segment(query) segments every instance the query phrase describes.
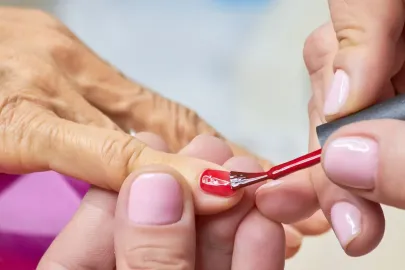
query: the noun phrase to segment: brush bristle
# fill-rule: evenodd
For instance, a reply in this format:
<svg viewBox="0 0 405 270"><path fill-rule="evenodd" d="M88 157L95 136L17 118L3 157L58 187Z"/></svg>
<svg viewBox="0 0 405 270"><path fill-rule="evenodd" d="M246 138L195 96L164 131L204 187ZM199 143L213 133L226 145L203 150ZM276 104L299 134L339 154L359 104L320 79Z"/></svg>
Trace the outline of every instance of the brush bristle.
<svg viewBox="0 0 405 270"><path fill-rule="evenodd" d="M236 190L246 186L252 185L259 182L269 179L269 175L265 172L255 173L239 172L231 171L230 174L230 184L232 188L232 189Z"/></svg>

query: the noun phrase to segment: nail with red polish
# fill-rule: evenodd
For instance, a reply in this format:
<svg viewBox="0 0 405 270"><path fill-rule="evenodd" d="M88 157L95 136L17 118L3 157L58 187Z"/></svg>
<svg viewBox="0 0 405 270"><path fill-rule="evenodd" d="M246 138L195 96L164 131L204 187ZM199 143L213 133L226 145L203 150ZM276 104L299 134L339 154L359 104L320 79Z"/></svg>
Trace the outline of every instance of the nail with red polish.
<svg viewBox="0 0 405 270"><path fill-rule="evenodd" d="M230 172L225 171L206 169L202 174L200 178L200 186L202 190L213 195L224 197L228 197L234 195L235 191L231 188L230 181Z"/></svg>

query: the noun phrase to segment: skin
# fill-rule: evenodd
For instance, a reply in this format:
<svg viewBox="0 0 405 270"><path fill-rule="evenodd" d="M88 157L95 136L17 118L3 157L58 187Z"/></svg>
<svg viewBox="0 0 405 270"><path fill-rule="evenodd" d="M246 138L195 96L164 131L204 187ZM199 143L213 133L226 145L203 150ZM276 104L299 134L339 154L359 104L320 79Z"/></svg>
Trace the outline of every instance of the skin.
<svg viewBox="0 0 405 270"><path fill-rule="evenodd" d="M0 8L0 134L2 149L0 153L0 172L18 174L51 170L80 179L100 188L113 191L119 191L123 182L129 174L145 166L158 165L169 166L182 175L189 185L193 195L196 214L201 215L212 215L226 212L245 198L243 191L238 192L231 198L222 198L204 193L199 189L199 176L206 168L226 170L223 163L233 155L252 155L245 150L226 140L192 110L160 96L143 86L130 80L96 55L59 21L46 13L36 10L9 8ZM316 216L293 226L287 226L287 257L291 257L298 251L303 234L319 234L327 230L324 219ZM204 151L194 149L192 155L173 154L184 147L199 134L212 135L226 141L226 145L216 152L218 156L208 158L203 155ZM148 131L157 133L167 144L160 142L164 147L150 147L140 135L135 138L127 134L130 129L140 132ZM272 164L259 158L253 157L268 169ZM251 197L253 191L245 192Z"/></svg>
<svg viewBox="0 0 405 270"><path fill-rule="evenodd" d="M346 202L355 206L361 212L361 232L342 247L349 256L360 256L368 253L376 247L383 237L385 221L380 204L392 206L405 209L405 199L403 195L404 155L402 150L404 142L405 126L402 121L390 120L374 120L349 125L340 129L329 138L325 145L322 164L288 177L278 187L263 186L257 193L256 202L261 213L265 216L281 222L285 222L305 217L301 214L314 211L318 207L316 200L327 218L331 223L331 207L338 202ZM311 129L309 149L314 150L319 147L314 129L318 125L363 109L377 102L405 92L405 72L404 65L405 55L403 26L405 21L404 2L399 0L390 1L376 0L369 1L361 0L329 0L331 21L314 31L307 39L304 50L304 57L311 81L313 94L308 107ZM374 186L368 189L356 188L341 184L344 181L356 180L347 175L331 173L325 165L326 154L335 139L353 137L369 138L378 144L377 163L374 167L377 171L373 178ZM350 81L347 99L339 110L332 114L324 114L324 107L334 72L339 69L347 73ZM271 198L276 198L280 204L286 203L293 199L301 193L300 200L306 200L314 203L293 208L286 214L264 205Z"/></svg>
<svg viewBox="0 0 405 270"><path fill-rule="evenodd" d="M281 224L267 219L260 215L253 203L255 186L246 192L242 201L237 207L220 215L195 216L191 193L188 183L180 174L169 167L160 165L152 165L138 169L126 179L119 194L94 187L87 194L75 216L53 243L39 264L38 270L55 269L114 269L115 265L120 269L180 269L179 265L183 265L185 269L236 269L275 269L284 269L284 258L285 234ZM185 195L183 219L177 224L160 228L153 226L131 227L128 223L125 210L131 183L136 176L146 172L164 172L172 175L181 182ZM225 144L216 138L204 136L194 140L178 153L182 156L203 156L208 160L222 164L229 169L242 168L246 170L257 170L262 167L252 158L244 157L232 157ZM151 147L165 151L167 147L156 135L145 133L136 135ZM207 151L207 146L217 145L211 151ZM148 260L143 260L141 254L148 254ZM166 261L171 264L162 263Z"/></svg>

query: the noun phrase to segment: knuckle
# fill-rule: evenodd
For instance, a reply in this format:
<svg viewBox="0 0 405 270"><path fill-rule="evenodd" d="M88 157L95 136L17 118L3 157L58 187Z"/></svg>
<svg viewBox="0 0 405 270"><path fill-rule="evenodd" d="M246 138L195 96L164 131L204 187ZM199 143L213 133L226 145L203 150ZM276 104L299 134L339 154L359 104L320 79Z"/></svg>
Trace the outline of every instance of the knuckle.
<svg viewBox="0 0 405 270"><path fill-rule="evenodd" d="M303 53L304 61L311 74L322 68L326 63L325 59L328 59L328 57L335 53L337 49L337 43L333 27L331 23L326 23L311 33L306 40L304 46Z"/></svg>
<svg viewBox="0 0 405 270"><path fill-rule="evenodd" d="M338 42L341 49L348 47L352 47L360 44L364 42L365 34L365 29L362 27L353 22L348 22L343 25L339 25L336 29L336 37Z"/></svg>
<svg viewBox="0 0 405 270"><path fill-rule="evenodd" d="M32 154L36 152L37 143L33 139L38 127L48 126L44 124L44 118L41 110L36 110L36 107L32 107L25 97L20 95L15 95L7 98L3 98L0 102L0 129L1 151L5 160L1 161L3 166L7 167L7 170L12 170L18 167L18 171L30 170L27 166L33 165Z"/></svg>
<svg viewBox="0 0 405 270"><path fill-rule="evenodd" d="M352 6L354 1L340 0L338 1L329 1L330 5L331 17L333 21L333 25L338 43L341 48L355 46L362 43L364 40L366 31L359 19L354 11L358 8Z"/></svg>
<svg viewBox="0 0 405 270"><path fill-rule="evenodd" d="M120 176L117 180L116 187L111 187L115 190L120 187L123 180L131 173L133 166L142 155L143 152L147 145L143 143L128 135L127 135L125 139L117 139L116 137L112 137L106 140L103 145L101 151L105 163L114 168L117 168Z"/></svg>
<svg viewBox="0 0 405 270"><path fill-rule="evenodd" d="M49 45L48 43L49 48L48 48L52 58L58 63L64 63L61 61L69 61L67 62L73 61L70 59L76 59L75 55L78 51L78 47L77 42L70 37L56 31L54 32L50 32L48 35Z"/></svg>
<svg viewBox="0 0 405 270"><path fill-rule="evenodd" d="M31 114L18 113L19 109L24 101L26 101L24 97L20 95L10 95L1 99L0 106L0 130L5 131L9 131L13 127L18 126L20 130L27 126L30 121L26 118L31 118Z"/></svg>
<svg viewBox="0 0 405 270"><path fill-rule="evenodd" d="M187 256L184 252L180 252L175 249L168 248L164 247L148 246L139 246L128 249L125 253L124 258L130 269L150 269L181 270L188 270L193 269L191 263L187 260Z"/></svg>
<svg viewBox="0 0 405 270"><path fill-rule="evenodd" d="M389 41L389 43L395 44L401 36L403 32L403 1L386 1L385 7L371 8L364 6L367 1L363 2L354 0L337 0L335 1L329 1L330 6L331 16L336 34L337 39L341 48L351 47L363 44Z"/></svg>

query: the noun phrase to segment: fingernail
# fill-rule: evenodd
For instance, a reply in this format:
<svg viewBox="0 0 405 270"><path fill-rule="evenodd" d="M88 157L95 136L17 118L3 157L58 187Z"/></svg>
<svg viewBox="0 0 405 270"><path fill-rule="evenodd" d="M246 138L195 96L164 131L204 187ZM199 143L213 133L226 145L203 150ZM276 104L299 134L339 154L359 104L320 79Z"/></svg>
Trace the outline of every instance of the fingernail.
<svg viewBox="0 0 405 270"><path fill-rule="evenodd" d="M135 179L131 187L128 208L128 216L131 221L137 224L144 225L166 225L176 223L181 219L183 211L183 194L182 189L178 181L174 177L169 174L159 173L149 173L147 174L142 174Z"/></svg>
<svg viewBox="0 0 405 270"><path fill-rule="evenodd" d="M364 189L370 189L374 188L374 182L378 164L378 145L374 140L366 138L356 137L346 137L337 139L328 145L324 157L324 168L327 175L336 184L353 188Z"/></svg>
<svg viewBox="0 0 405 270"><path fill-rule="evenodd" d="M331 86L328 93L327 92L327 97L324 106L324 115L333 115L339 112L345 103L347 99L349 92L349 78L346 72L342 70L336 70Z"/></svg>
<svg viewBox="0 0 405 270"><path fill-rule="evenodd" d="M201 174L200 179L200 186L203 191L212 195L223 197L228 197L232 196L237 193L231 188L230 181L230 173L226 171L216 170L207 169Z"/></svg>
<svg viewBox="0 0 405 270"><path fill-rule="evenodd" d="M334 205L331 210L331 219L333 228L336 235L342 247L346 249L349 244L360 234L361 230L361 213L356 207L349 203L345 202L339 202Z"/></svg>

